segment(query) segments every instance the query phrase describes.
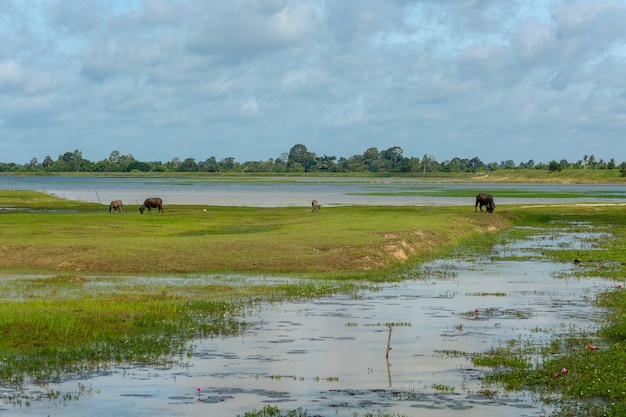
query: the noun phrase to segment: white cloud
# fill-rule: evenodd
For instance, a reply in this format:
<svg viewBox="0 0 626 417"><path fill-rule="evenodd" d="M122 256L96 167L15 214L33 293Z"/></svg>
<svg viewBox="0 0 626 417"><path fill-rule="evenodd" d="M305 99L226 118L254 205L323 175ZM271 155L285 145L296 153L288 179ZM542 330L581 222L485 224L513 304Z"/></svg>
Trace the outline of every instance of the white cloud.
<svg viewBox="0 0 626 417"><path fill-rule="evenodd" d="M242 114L249 116L253 116L258 114L258 103L256 99L254 98L249 98L242 104L241 109Z"/></svg>
<svg viewBox="0 0 626 417"><path fill-rule="evenodd" d="M626 25L626 0L485 0L442 1L314 0L242 0L209 2L202 0L141 0L113 2L67 0L56 2L0 2L0 109L0 142L5 160L19 162L42 157L43 150L54 156L77 148L99 160L115 149L143 160L169 160L175 156L205 159L208 153L244 160L273 159L297 143L304 143L315 153L349 157L370 147L384 149L398 145L407 156L430 154L441 160L477 156L486 161L510 159L575 159L590 142L608 158L626 154L622 138L626 111Z"/></svg>

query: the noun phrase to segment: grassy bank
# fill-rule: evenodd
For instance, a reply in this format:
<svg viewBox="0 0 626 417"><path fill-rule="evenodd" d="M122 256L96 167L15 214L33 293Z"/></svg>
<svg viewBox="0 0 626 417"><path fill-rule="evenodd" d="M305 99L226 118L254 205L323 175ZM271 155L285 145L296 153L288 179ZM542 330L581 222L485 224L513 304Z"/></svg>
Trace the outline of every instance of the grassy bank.
<svg viewBox="0 0 626 417"><path fill-rule="evenodd" d="M110 214L102 205L71 202L32 192L0 191L0 206L13 208L3 212L3 242L1 246L0 271L30 273L70 273L159 274L213 272L245 273L311 274L319 277L374 276L367 271L379 271L402 267L416 259L423 259L474 234L494 232L510 227L510 222L503 216L476 215L472 208L394 207L340 207L313 212L305 207L270 208L187 206L169 205L164 213L139 215L137 207L127 206L122 215Z"/></svg>
<svg viewBox="0 0 626 417"><path fill-rule="evenodd" d="M136 207L126 206L124 214L110 214L102 205L69 201L34 192L0 191L0 204L4 238L0 246L0 301L0 351L4 352L0 366L0 381L5 384L21 385L27 377L38 382L52 380L66 373L80 373L118 362L159 362L186 353L188 341L196 337L235 333L246 327L242 312L256 302L354 292L371 281L395 278L410 265L445 252L459 242L476 234L490 234L511 226L507 217L476 213L470 208L372 207L343 207L311 212L309 208L267 208L168 206L165 212L140 215ZM270 285L261 280L248 280L247 275L258 277L264 275L323 279L290 281ZM217 276L210 279L202 278L207 272Z"/></svg>

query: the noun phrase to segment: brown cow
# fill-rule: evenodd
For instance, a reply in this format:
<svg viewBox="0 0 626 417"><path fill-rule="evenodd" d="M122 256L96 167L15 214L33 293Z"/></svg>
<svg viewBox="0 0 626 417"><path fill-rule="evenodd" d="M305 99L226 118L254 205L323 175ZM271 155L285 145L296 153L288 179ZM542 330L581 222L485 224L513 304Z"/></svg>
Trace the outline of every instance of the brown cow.
<svg viewBox="0 0 626 417"><path fill-rule="evenodd" d="M495 203L492 196L489 194L479 193L476 197L475 209L475 213L480 205L480 211L483 212L482 208L485 206L488 213L492 214L495 208Z"/></svg>
<svg viewBox="0 0 626 417"><path fill-rule="evenodd" d="M151 212L151 208L158 208L158 212L160 213L164 211L162 205L162 199L160 198L149 198L144 201L143 205L139 208L140 213L143 214L145 209L147 208L149 213Z"/></svg>
<svg viewBox="0 0 626 417"><path fill-rule="evenodd" d="M122 213L123 209L122 200L114 200L110 202L109 212L111 213L114 211L120 213Z"/></svg>
<svg viewBox="0 0 626 417"><path fill-rule="evenodd" d="M311 202L312 208L312 212L319 211L319 210L321 206L318 202L317 200L312 200L312 204Z"/></svg>

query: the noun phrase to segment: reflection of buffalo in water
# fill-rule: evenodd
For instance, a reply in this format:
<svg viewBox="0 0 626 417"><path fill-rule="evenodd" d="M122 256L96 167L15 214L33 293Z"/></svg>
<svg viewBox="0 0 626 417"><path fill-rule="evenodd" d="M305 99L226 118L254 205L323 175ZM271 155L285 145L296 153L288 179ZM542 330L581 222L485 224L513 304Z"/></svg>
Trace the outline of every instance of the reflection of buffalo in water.
<svg viewBox="0 0 626 417"><path fill-rule="evenodd" d="M144 201L143 205L138 209L142 215L144 211L147 207L149 213L150 211L151 213L151 208L158 208L158 213L163 212L162 203L162 199L160 198L149 198Z"/></svg>
<svg viewBox="0 0 626 417"><path fill-rule="evenodd" d="M493 198L490 194L479 193L476 197L475 210L476 212L479 205L481 213L483 210L482 211L483 206L486 206L486 209L488 213L493 213L493 212L495 208L495 204Z"/></svg>
<svg viewBox="0 0 626 417"><path fill-rule="evenodd" d="M319 210L321 206L318 202L317 200L312 200L312 204L311 202L312 208L312 212L319 211Z"/></svg>
<svg viewBox="0 0 626 417"><path fill-rule="evenodd" d="M110 202L109 212L112 213L113 211L117 212L122 213L122 200L114 200Z"/></svg>

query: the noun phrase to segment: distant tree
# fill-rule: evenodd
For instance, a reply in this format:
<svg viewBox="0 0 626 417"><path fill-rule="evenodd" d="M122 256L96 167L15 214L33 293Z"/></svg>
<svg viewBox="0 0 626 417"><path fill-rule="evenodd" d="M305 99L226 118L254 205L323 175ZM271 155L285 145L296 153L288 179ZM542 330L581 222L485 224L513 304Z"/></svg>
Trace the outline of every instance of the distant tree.
<svg viewBox="0 0 626 417"><path fill-rule="evenodd" d="M128 171L128 166L134 162L136 161L133 155L132 154L128 154L126 155L119 155L117 166L117 170L121 171L120 172L124 171Z"/></svg>
<svg viewBox="0 0 626 417"><path fill-rule="evenodd" d="M32 158L28 166L30 170L38 170L40 167L40 165L37 158L35 157L33 158Z"/></svg>
<svg viewBox="0 0 626 417"><path fill-rule="evenodd" d="M50 156L46 156L44 159L44 161L42 162L42 166L45 170L46 169L50 168L53 164L54 162Z"/></svg>
<svg viewBox="0 0 626 417"><path fill-rule="evenodd" d="M381 155L376 147L369 147L363 154L362 162L365 166L365 169L371 172L379 172L381 167Z"/></svg>
<svg viewBox="0 0 626 417"><path fill-rule="evenodd" d="M177 168L178 173L179 172L197 172L198 170L198 166L194 158L186 158L182 163L181 162Z"/></svg>
<svg viewBox="0 0 626 417"><path fill-rule="evenodd" d="M129 164L128 165L126 170L129 172L133 171L148 172L152 169L151 168L149 164L145 162L135 161L134 161Z"/></svg>
<svg viewBox="0 0 626 417"><path fill-rule="evenodd" d="M316 157L315 153L309 152L306 146L302 144L296 144L290 149L288 157L288 168L290 172L297 163L300 166L295 168L297 169L304 168L305 171L309 171L311 167L316 165Z"/></svg>
<svg viewBox="0 0 626 417"><path fill-rule="evenodd" d="M305 169L300 163L296 162L291 164L290 163L289 172L305 172Z"/></svg>
<svg viewBox="0 0 626 417"><path fill-rule="evenodd" d="M437 170L437 162L434 156L425 154L422 159L422 171L423 173L430 172L436 172Z"/></svg>
<svg viewBox="0 0 626 417"><path fill-rule="evenodd" d="M616 168L616 163L614 158L611 158L609 162L607 164L607 169L611 170Z"/></svg>
<svg viewBox="0 0 626 417"><path fill-rule="evenodd" d="M205 172L219 172L219 165L215 157L211 156L206 160L203 163L199 164L199 169Z"/></svg>
<svg viewBox="0 0 626 417"><path fill-rule="evenodd" d="M275 163L276 164L282 164L286 166L288 164L289 160L289 155L287 152L283 152L280 156L276 158Z"/></svg>
<svg viewBox="0 0 626 417"><path fill-rule="evenodd" d="M516 167L516 165L514 161L512 160L508 160L506 161L502 161L500 165L501 165L501 168L506 169L515 169Z"/></svg>
<svg viewBox="0 0 626 417"><path fill-rule="evenodd" d="M325 155L321 157L316 157L316 166L317 170L322 171L334 171L336 156L329 156Z"/></svg>
<svg viewBox="0 0 626 417"><path fill-rule="evenodd" d="M82 170L83 160L81 151L76 150L73 152L66 152L58 157L58 158L51 167L51 170L58 172L78 172Z"/></svg>
<svg viewBox="0 0 626 417"><path fill-rule="evenodd" d="M594 155L590 155L588 159L588 164L592 169L594 168L598 169L597 168L596 160Z"/></svg>
<svg viewBox="0 0 626 417"><path fill-rule="evenodd" d="M402 163L405 158L403 156L403 149L398 146L393 146L381 152L380 155L381 158L385 163L380 166L392 172L398 172L402 166Z"/></svg>
<svg viewBox="0 0 626 417"><path fill-rule="evenodd" d="M111 164L119 164L120 160L120 152L116 150L115 150L110 153L108 160Z"/></svg>
<svg viewBox="0 0 626 417"><path fill-rule="evenodd" d="M223 159L219 162L220 170L221 171L231 171L234 169L235 163L235 158L232 157L228 157Z"/></svg>
<svg viewBox="0 0 626 417"><path fill-rule="evenodd" d="M548 168L550 172L560 172L562 169L561 164L554 160L552 160L549 164Z"/></svg>

